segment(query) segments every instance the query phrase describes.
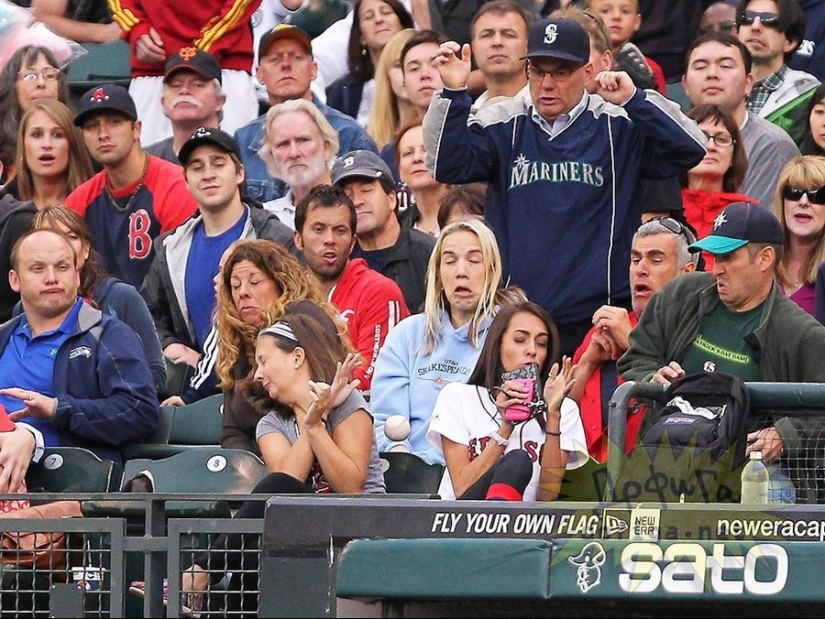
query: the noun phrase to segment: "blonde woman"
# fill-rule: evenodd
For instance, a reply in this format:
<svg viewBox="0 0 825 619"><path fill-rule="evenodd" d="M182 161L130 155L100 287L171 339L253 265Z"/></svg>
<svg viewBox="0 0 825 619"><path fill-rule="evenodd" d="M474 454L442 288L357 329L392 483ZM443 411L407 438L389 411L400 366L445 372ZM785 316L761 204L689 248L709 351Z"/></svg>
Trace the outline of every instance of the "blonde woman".
<svg viewBox="0 0 825 619"><path fill-rule="evenodd" d="M44 98L33 101L23 115L17 133L17 149L14 175L3 189L3 194L10 194L23 201L32 200L40 211L48 206L63 205L68 194L93 175L93 169L90 157L79 130L73 123L74 113L63 103L56 99Z"/></svg>
<svg viewBox="0 0 825 619"><path fill-rule="evenodd" d="M491 322L498 309L509 298L506 290L499 290L502 275L500 254L494 235L485 224L477 220L461 220L448 225L438 238L428 265L425 311L402 320L388 335L377 359L371 389L371 409L375 422L379 451L399 450L410 451L433 463L444 463L443 453L428 441L426 435L436 399L443 386L451 382L466 382L475 365ZM383 426L389 416L401 415L409 419L412 432L406 441L391 441L384 435Z"/></svg>
<svg viewBox="0 0 825 619"><path fill-rule="evenodd" d="M815 314L815 285L819 268L825 259L825 157L806 155L795 157L786 164L779 176L773 208L774 213L782 225L784 233L784 249L777 271L777 281L786 295L808 313Z"/></svg>
<svg viewBox="0 0 825 619"><path fill-rule="evenodd" d="M375 91L371 113L366 128L368 134L373 138L380 152L392 142L399 128L417 116L417 111L407 96L403 83L403 74L400 63L400 54L405 43L415 33L415 29L407 28L396 33L386 42L375 70Z"/></svg>

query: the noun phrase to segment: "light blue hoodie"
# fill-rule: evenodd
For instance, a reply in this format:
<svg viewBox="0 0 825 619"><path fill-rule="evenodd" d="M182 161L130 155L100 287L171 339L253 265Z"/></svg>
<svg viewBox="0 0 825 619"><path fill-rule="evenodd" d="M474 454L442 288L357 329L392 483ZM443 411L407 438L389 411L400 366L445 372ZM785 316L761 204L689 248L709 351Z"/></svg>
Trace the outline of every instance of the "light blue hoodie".
<svg viewBox="0 0 825 619"><path fill-rule="evenodd" d="M407 449L431 463L445 464L443 453L429 442L426 436L437 397L443 386L451 382L466 383L475 366L493 317L483 320L480 327L477 348L468 341L469 323L454 329L446 312L439 310L439 327L436 345L431 353L423 355L426 314L416 314L402 320L387 336L377 358L371 389L370 409L374 419L376 440L380 453L398 445L405 445ZM392 415L401 415L410 419L411 431L409 439L401 442L388 440L383 431L384 422Z"/></svg>

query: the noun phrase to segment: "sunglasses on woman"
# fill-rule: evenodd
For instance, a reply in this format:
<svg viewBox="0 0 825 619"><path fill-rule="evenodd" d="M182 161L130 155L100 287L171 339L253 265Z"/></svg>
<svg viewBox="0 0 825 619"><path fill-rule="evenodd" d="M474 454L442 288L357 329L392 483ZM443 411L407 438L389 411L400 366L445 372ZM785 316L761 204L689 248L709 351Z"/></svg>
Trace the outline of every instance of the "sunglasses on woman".
<svg viewBox="0 0 825 619"><path fill-rule="evenodd" d="M806 195L810 203L819 204L825 204L825 186L819 187L818 189L808 190L790 186L785 186L782 193L783 198L787 200L796 201L800 200L804 194Z"/></svg>

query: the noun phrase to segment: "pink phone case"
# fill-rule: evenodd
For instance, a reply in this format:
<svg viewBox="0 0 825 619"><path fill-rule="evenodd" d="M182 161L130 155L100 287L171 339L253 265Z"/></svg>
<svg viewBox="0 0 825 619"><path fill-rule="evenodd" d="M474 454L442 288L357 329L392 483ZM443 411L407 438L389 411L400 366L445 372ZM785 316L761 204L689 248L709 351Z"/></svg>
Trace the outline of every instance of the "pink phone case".
<svg viewBox="0 0 825 619"><path fill-rule="evenodd" d="M531 408L526 404L516 404L508 407L505 411L505 420L513 422L518 422L528 420L531 414ZM529 391L523 401L526 403L532 402L534 395L535 381L531 379L523 378L513 380Z"/></svg>

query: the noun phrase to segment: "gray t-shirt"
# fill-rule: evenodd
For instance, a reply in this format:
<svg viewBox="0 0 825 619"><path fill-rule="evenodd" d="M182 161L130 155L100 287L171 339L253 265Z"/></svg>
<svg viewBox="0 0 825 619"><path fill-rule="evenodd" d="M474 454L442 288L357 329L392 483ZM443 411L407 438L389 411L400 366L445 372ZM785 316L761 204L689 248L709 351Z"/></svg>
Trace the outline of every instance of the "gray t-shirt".
<svg viewBox="0 0 825 619"><path fill-rule="evenodd" d="M256 440L266 434L276 432L284 435L291 444L295 443L298 437L297 423L294 418L284 419L274 412L270 412L258 422L256 430ZM360 391L356 390L339 406L331 410L327 416L328 430L331 436L336 427L355 412L361 409L369 411L367 403ZM376 444L373 434L370 464L364 490L364 494L385 493L385 485ZM313 489L318 493L325 493L332 492L326 479L316 459L310 474Z"/></svg>

